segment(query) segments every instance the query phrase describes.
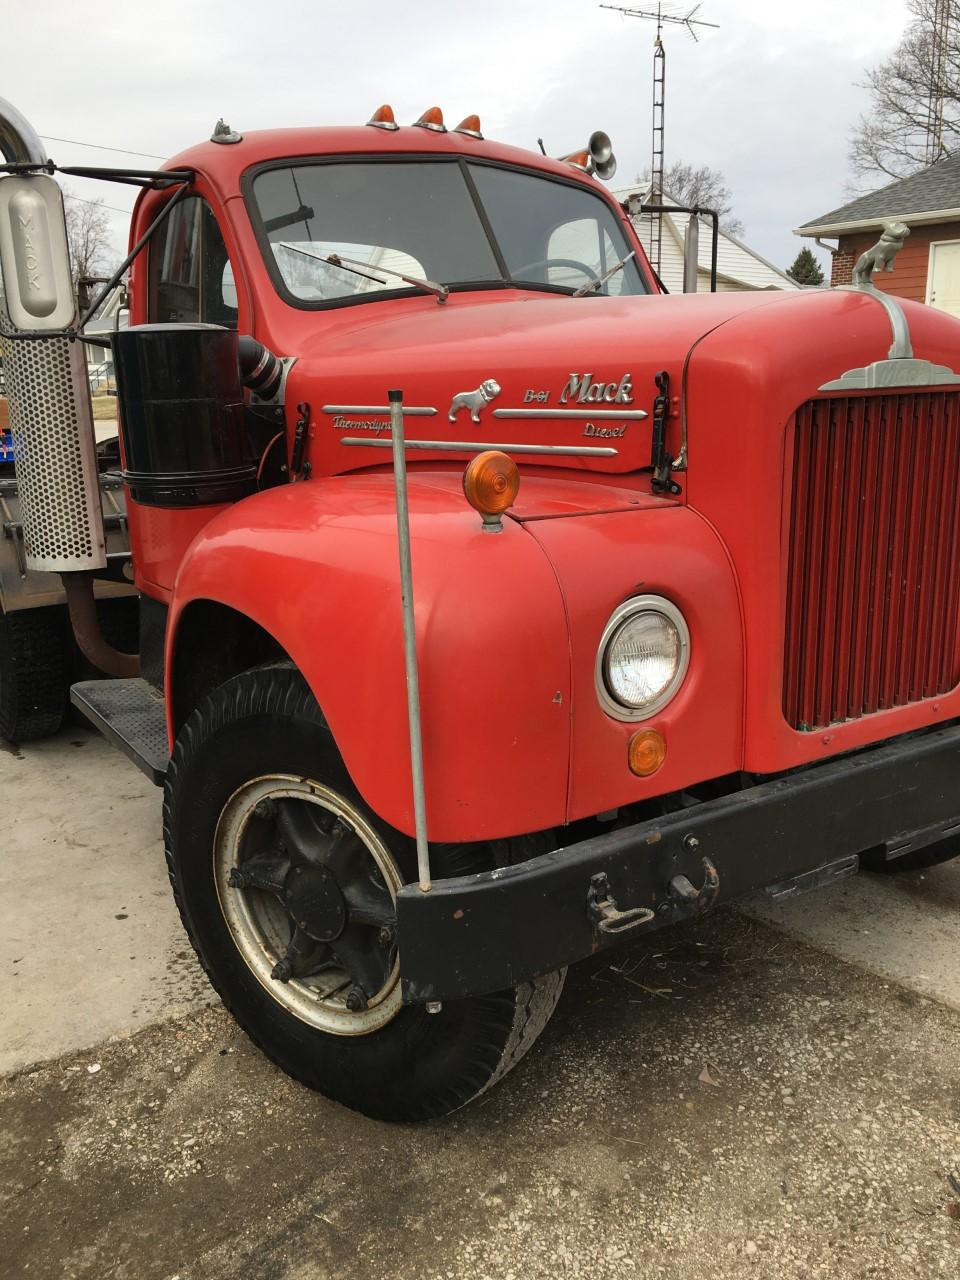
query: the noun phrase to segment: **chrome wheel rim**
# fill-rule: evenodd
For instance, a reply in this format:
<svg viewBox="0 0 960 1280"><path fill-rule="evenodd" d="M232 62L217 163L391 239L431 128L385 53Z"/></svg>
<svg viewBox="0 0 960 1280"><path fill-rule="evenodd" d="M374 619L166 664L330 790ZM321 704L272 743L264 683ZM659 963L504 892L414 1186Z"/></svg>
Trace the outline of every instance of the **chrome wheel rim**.
<svg viewBox="0 0 960 1280"><path fill-rule="evenodd" d="M369 1035L393 1020L401 1006L395 923L395 898L404 878L384 843L360 812L340 794L313 780L275 773L252 779L236 790L222 809L214 839L213 864L217 895L226 926L243 961L270 996L298 1020L325 1032L345 1036Z"/></svg>

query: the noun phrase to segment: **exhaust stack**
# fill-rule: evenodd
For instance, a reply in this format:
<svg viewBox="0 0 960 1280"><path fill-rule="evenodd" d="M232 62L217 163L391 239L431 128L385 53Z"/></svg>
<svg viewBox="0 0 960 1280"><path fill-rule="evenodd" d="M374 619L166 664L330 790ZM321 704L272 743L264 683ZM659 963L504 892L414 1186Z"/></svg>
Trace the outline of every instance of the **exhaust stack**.
<svg viewBox="0 0 960 1280"><path fill-rule="evenodd" d="M77 320L61 188L47 173L0 174L0 341L21 510L26 563L32 569L61 573L105 568L107 561L98 481L94 431L83 343L59 335ZM47 161L40 139L16 109L0 98L0 150L6 163L43 165ZM37 336L17 338L26 331Z"/></svg>

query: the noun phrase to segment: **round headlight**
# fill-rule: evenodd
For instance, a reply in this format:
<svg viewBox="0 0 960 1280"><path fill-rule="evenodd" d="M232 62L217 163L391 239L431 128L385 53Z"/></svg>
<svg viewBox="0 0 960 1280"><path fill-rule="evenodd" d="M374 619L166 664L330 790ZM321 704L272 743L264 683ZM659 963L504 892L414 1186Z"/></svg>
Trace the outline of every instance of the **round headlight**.
<svg viewBox="0 0 960 1280"><path fill-rule="evenodd" d="M609 714L624 720L641 720L655 714L673 697L685 675L689 653L689 633L685 621L676 606L661 597L645 596L627 601L616 610L605 628L598 654L597 671L597 689L600 700Z"/></svg>

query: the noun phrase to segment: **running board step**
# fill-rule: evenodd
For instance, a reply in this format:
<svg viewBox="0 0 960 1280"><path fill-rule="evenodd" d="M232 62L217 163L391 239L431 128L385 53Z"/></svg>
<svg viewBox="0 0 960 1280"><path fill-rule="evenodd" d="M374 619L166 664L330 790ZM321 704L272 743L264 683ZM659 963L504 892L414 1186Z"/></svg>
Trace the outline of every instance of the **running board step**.
<svg viewBox="0 0 960 1280"><path fill-rule="evenodd" d="M84 681L73 685L70 690L71 702L99 732L127 755L156 786L163 784L169 760L164 699L162 694L141 678Z"/></svg>

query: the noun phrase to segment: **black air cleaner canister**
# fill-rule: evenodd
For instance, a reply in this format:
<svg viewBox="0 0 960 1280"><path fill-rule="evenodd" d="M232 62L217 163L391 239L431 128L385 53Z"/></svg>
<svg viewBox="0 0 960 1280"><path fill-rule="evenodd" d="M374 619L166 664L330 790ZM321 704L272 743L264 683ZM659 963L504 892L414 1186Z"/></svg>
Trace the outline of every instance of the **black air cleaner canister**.
<svg viewBox="0 0 960 1280"><path fill-rule="evenodd" d="M125 479L132 498L140 504L168 508L192 507L233 502L255 491L258 455L247 429L247 413L241 389L236 332L204 324L147 324L116 332L113 337Z"/></svg>

